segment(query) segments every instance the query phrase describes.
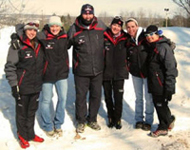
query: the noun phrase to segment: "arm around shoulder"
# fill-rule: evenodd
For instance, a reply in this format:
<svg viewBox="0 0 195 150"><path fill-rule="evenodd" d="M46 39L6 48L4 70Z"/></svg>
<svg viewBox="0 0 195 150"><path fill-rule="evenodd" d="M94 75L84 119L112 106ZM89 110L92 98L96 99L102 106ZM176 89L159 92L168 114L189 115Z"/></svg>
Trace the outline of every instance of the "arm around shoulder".
<svg viewBox="0 0 195 150"><path fill-rule="evenodd" d="M73 39L74 35L76 32L75 25L73 24L70 28L67 33L68 35L68 50L73 44Z"/></svg>

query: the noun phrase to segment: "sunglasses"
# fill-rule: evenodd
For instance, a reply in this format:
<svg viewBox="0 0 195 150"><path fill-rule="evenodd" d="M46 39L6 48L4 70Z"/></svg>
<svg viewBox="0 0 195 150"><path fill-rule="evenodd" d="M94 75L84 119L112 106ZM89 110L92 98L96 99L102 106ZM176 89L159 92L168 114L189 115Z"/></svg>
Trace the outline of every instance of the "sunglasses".
<svg viewBox="0 0 195 150"><path fill-rule="evenodd" d="M27 24L27 25L34 26L38 28L39 26L39 24L38 23L30 22L28 23Z"/></svg>
<svg viewBox="0 0 195 150"><path fill-rule="evenodd" d="M152 36L157 32L152 32L144 35L147 37Z"/></svg>
<svg viewBox="0 0 195 150"><path fill-rule="evenodd" d="M123 20L122 16L115 16L114 19L120 19L122 22Z"/></svg>

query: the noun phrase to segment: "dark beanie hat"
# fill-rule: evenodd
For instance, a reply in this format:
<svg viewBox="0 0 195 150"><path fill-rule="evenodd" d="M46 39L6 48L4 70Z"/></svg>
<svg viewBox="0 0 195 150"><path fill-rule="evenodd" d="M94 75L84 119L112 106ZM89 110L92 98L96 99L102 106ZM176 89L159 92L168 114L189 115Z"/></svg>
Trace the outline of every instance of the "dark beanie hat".
<svg viewBox="0 0 195 150"><path fill-rule="evenodd" d="M86 4L82 6L81 10L81 14L94 14L94 10L93 6L89 4Z"/></svg>
<svg viewBox="0 0 195 150"><path fill-rule="evenodd" d="M146 28L146 33L145 31L146 34L154 32L158 32L158 27L155 25L151 25Z"/></svg>
<svg viewBox="0 0 195 150"><path fill-rule="evenodd" d="M123 21L121 16L115 16L112 21L111 24L111 25L116 23L117 24L121 26L122 28L123 24Z"/></svg>

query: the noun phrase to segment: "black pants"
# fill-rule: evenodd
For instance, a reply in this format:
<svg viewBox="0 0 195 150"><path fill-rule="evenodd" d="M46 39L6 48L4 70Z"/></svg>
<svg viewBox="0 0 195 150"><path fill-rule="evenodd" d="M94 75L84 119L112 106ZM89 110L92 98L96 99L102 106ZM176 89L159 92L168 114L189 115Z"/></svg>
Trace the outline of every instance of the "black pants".
<svg viewBox="0 0 195 150"><path fill-rule="evenodd" d="M97 116L100 105L101 99L101 95L102 77L102 73L96 76L80 76L74 75L75 84L76 88L76 118L79 124L80 123L85 123L86 121L91 122L96 122L97 120ZM89 111L87 108L87 103L86 98L87 100L87 94L89 90Z"/></svg>
<svg viewBox="0 0 195 150"><path fill-rule="evenodd" d="M151 95L153 96L153 100L155 108L156 108L157 114L159 120L159 124L158 129L163 130L167 130L171 122L171 112L168 106L168 101L165 101L164 95Z"/></svg>
<svg viewBox="0 0 195 150"><path fill-rule="evenodd" d="M21 136L26 140L30 140L34 139L35 136L34 129L35 114L38 108L38 103L39 93L35 93L37 94L21 95L21 100L17 101L16 104L16 119L17 131L20 135Z"/></svg>
<svg viewBox="0 0 195 150"><path fill-rule="evenodd" d="M124 84L124 80L109 80L107 81L103 81L104 92L106 105L107 109L108 117L117 122L120 121L122 114L122 107L123 95L124 91L123 88Z"/></svg>

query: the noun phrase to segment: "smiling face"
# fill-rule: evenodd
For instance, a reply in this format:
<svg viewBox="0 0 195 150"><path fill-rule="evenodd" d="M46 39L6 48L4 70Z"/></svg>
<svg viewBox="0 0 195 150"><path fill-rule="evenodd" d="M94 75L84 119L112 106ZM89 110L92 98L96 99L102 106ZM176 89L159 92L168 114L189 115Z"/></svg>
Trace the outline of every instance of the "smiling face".
<svg viewBox="0 0 195 150"><path fill-rule="evenodd" d="M50 28L51 33L54 35L58 35L61 29L61 26L57 25L51 25Z"/></svg>
<svg viewBox="0 0 195 150"><path fill-rule="evenodd" d="M115 23L111 25L111 30L114 35L120 34L118 33L121 32L122 28L119 24Z"/></svg>
<svg viewBox="0 0 195 150"><path fill-rule="evenodd" d="M135 22L131 21L126 24L126 28L128 33L131 37L135 38L137 33L138 27Z"/></svg>
<svg viewBox="0 0 195 150"><path fill-rule="evenodd" d="M93 19L94 15L92 14L82 14L83 19L89 21Z"/></svg>
<svg viewBox="0 0 195 150"><path fill-rule="evenodd" d="M25 33L27 37L31 40L35 38L37 34L37 31L34 29L28 29L24 31L26 32Z"/></svg>

